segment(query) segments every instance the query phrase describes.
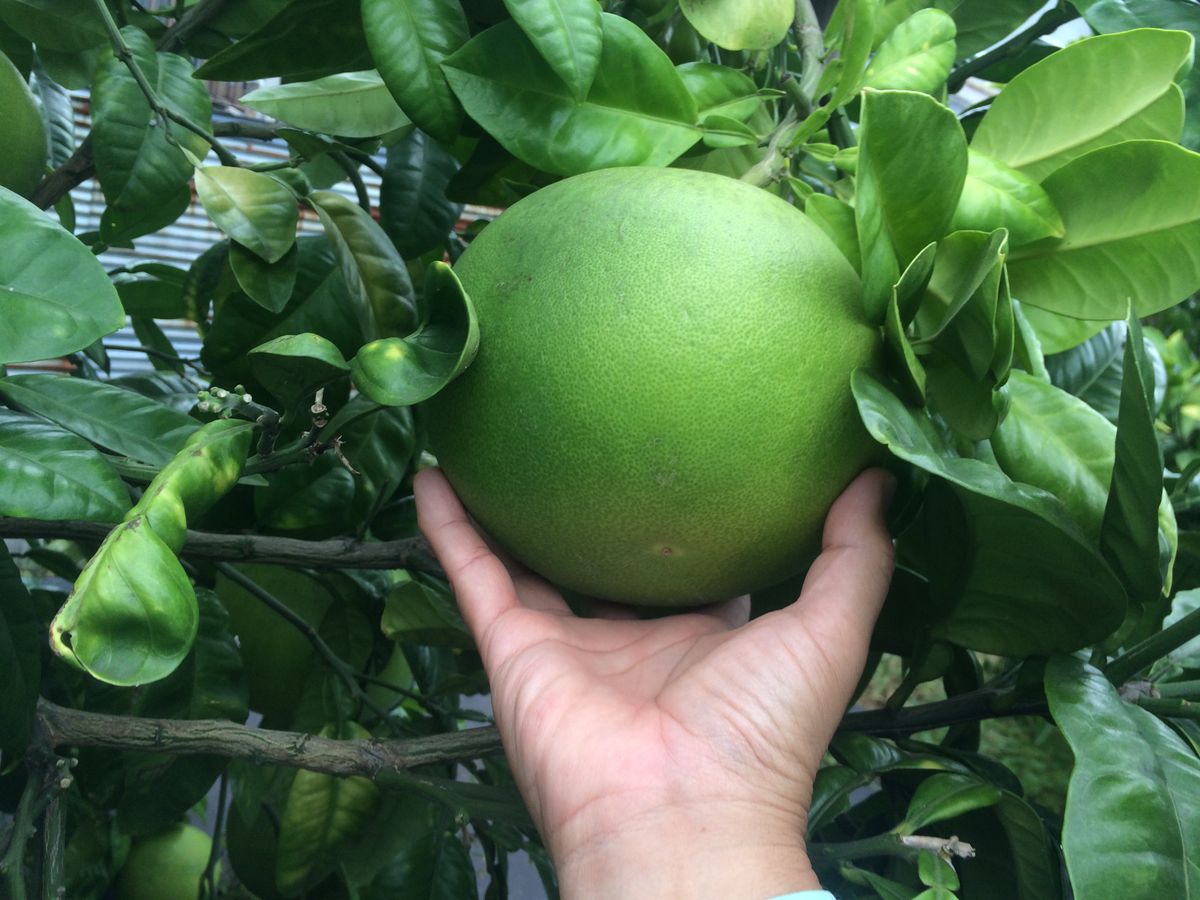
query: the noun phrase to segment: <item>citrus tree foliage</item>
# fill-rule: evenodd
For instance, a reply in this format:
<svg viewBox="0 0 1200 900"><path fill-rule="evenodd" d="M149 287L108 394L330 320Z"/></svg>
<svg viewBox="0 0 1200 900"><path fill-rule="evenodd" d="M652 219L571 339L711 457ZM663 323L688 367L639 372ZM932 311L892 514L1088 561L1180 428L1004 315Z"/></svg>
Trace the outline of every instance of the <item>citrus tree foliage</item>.
<svg viewBox="0 0 1200 900"><path fill-rule="evenodd" d="M553 874L495 746L473 751L461 732L485 716L462 705L487 685L450 593L416 532L410 486L425 447L419 406L469 365L482 336L451 264L471 235L453 231L465 203L502 208L561 177L613 166L683 166L741 179L791 201L820 226L861 276L864 314L878 330L886 363L844 385L901 484L891 513L899 563L868 671L884 709L851 711L817 780L807 838L820 877L840 898L1063 898L1200 896L1200 414L1194 294L1200 282L1200 77L1192 67L1200 6L1184 0L935 0L678 0L509 0L491 5L444 0L186 0L157 9L121 0L0 0L0 523L17 548L0 556L0 803L11 816L0 866L6 896L101 897L148 838L173 828L222 781L217 836L230 865L207 867L205 890L231 896L469 897L477 891L472 851L486 863L490 897L504 897L510 853L527 850L554 895ZM195 197L224 237L181 266L144 261L107 272L95 257L171 226ZM437 734L448 749L409 770L352 756L357 748ZM301 768L267 766L243 724L251 709L286 738ZM258 82L241 102L264 117L247 125L215 116L206 82ZM128 320L146 356L146 373L110 378L105 347ZM78 230L70 190L94 177L105 199L97 230ZM157 322L190 318L204 341L199 359L182 359ZM230 136L287 146L279 164L245 166L228 146ZM69 90L89 93L91 133L75 134ZM196 743L189 719L225 727L226 742ZM1038 765L1005 727L1011 720L1044 749ZM1046 36L1071 21L1085 37L1059 49ZM792 598L795 584L754 597L760 611ZM58 358L67 374L33 374L15 365ZM350 762L340 769L305 757L308 742ZM383 178L376 209L361 181L364 168ZM301 215L324 233L296 235ZM134 732L155 718L150 743Z"/></svg>

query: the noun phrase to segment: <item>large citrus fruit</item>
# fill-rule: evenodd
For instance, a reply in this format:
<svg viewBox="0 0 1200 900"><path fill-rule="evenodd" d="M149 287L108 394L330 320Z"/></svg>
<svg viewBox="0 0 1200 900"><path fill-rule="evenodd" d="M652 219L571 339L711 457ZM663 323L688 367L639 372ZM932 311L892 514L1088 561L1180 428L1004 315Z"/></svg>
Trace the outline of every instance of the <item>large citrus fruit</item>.
<svg viewBox="0 0 1200 900"><path fill-rule="evenodd" d="M480 233L455 268L477 307L482 343L473 366L428 403L430 445L453 486L481 525L523 562L561 586L599 597L644 604L687 605L729 597L778 582L805 566L831 502L874 453L849 391L850 372L874 358L878 338L862 317L859 279L831 241L797 209L764 191L722 176L678 169L608 169L564 180L521 200Z"/></svg>
<svg viewBox="0 0 1200 900"><path fill-rule="evenodd" d="M4 123L0 133L0 185L24 196L30 193L41 178L47 159L47 141L43 122L30 89L24 78L7 56L0 52L0 122Z"/></svg>
<svg viewBox="0 0 1200 900"><path fill-rule="evenodd" d="M119 900L190 900L199 896L201 876L206 868L212 845L210 836L194 826L180 823L162 832L135 841L116 882L116 895Z"/></svg>

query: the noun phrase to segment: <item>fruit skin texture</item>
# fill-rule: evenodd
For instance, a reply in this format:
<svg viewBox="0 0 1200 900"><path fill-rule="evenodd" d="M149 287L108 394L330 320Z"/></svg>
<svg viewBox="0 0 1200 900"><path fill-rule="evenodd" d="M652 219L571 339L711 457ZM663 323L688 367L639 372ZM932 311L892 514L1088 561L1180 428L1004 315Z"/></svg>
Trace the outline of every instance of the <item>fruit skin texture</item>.
<svg viewBox="0 0 1200 900"><path fill-rule="evenodd" d="M479 355L467 371L427 403L430 446L468 510L515 557L563 588L628 603L679 606L724 599L779 582L803 569L817 548L825 514L835 497L877 451L859 420L848 382L854 368L874 361L879 339L863 318L858 277L830 240L796 208L758 188L710 173L671 169L607 169L560 181L518 202L479 235L455 266L477 308L481 338Z"/></svg>
<svg viewBox="0 0 1200 900"><path fill-rule="evenodd" d="M4 123L0 135L0 185L23 196L29 196L40 180L47 161L47 140L42 118L26 81L7 56L0 52L0 123Z"/></svg>
<svg viewBox="0 0 1200 900"><path fill-rule="evenodd" d="M209 835L190 824L177 824L169 829L136 841L117 879L115 896L120 900L191 900L199 895L200 879L207 864L212 845Z"/></svg>

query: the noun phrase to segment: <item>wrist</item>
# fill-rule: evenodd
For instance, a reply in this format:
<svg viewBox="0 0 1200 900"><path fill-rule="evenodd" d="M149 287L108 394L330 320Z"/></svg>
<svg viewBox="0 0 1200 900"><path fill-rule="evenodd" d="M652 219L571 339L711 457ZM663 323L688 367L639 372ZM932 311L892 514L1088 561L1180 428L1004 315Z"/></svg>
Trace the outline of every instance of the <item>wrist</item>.
<svg viewBox="0 0 1200 900"><path fill-rule="evenodd" d="M627 820L615 829L594 831L584 840L554 853L563 900L621 898L672 898L736 900L763 900L793 892L821 888L808 859L803 839L803 822L792 817L774 817L759 809L749 818L731 815L727 809L698 807L691 810L654 811Z"/></svg>

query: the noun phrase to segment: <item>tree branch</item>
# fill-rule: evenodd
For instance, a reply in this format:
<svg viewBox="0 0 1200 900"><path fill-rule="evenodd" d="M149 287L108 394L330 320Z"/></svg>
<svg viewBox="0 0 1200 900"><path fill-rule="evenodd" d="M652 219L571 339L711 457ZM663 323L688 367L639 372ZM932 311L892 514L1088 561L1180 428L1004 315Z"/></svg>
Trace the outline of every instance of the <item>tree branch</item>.
<svg viewBox="0 0 1200 900"><path fill-rule="evenodd" d="M403 740L338 740L305 734L249 727L224 720L169 720L110 715L70 709L41 700L36 711L44 740L52 747L74 746L188 755L210 755L344 776L363 775L386 784L388 773L431 764L456 762L499 753L502 749L498 732L493 726Z"/></svg>
<svg viewBox="0 0 1200 900"><path fill-rule="evenodd" d="M181 555L197 559L243 561L274 565L291 565L309 568L408 569L441 575L441 570L423 538L415 538L373 543L351 538L311 541L290 538L254 535L209 533L189 530ZM115 527L117 523L98 523L73 520L57 521L0 517L0 538L57 538L100 542Z"/></svg>
<svg viewBox="0 0 1200 900"><path fill-rule="evenodd" d="M1006 717L1047 714L1047 705L1044 698L1013 700L1012 692L991 687L969 692L943 700L894 710L884 709L846 713L839 727L841 731L862 733L885 737L902 737L923 731L970 722Z"/></svg>

